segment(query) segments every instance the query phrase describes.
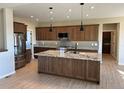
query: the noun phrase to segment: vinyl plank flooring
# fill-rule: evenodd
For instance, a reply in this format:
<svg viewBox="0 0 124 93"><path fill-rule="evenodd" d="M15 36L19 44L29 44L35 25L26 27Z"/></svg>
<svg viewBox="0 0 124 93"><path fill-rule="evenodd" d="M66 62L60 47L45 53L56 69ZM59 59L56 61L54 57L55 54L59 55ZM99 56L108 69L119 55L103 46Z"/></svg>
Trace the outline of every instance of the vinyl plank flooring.
<svg viewBox="0 0 124 93"><path fill-rule="evenodd" d="M32 60L32 62L28 64L24 67L16 71L16 74L13 75L7 78L1 79L0 82L0 88L3 89L107 89L120 89L124 88L124 66L120 65L117 65L117 63L112 56L108 55L104 54L106 55L103 55L103 63L101 64L100 77L100 83L99 85L93 82L86 81L75 79L69 78L58 76L46 74L40 73L42 74L37 73L37 61L36 59Z"/></svg>

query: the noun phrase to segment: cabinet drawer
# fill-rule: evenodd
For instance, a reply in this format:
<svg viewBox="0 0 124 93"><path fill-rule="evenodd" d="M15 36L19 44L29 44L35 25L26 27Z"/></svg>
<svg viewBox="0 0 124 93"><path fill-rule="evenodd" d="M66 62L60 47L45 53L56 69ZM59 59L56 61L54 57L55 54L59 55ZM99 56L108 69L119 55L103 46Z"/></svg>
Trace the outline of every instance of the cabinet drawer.
<svg viewBox="0 0 124 93"><path fill-rule="evenodd" d="M15 68L17 69L22 67L25 66L26 62L25 63L25 59L21 59L23 60L17 61L15 63Z"/></svg>
<svg viewBox="0 0 124 93"><path fill-rule="evenodd" d="M15 57L15 61L16 61L20 60L25 59L25 55L20 55Z"/></svg>

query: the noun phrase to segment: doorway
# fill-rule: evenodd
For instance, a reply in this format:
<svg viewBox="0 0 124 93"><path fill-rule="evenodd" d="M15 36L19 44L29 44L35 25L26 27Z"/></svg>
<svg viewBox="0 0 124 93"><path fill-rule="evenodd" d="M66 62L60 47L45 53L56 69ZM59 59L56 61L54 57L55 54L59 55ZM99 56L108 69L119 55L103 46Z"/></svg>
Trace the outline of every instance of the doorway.
<svg viewBox="0 0 124 93"><path fill-rule="evenodd" d="M32 32L31 31L27 31L27 35L26 46L27 49L32 49Z"/></svg>
<svg viewBox="0 0 124 93"><path fill-rule="evenodd" d="M102 53L109 54L111 53L111 32L103 32L103 37L102 41L103 39L102 50L103 50Z"/></svg>

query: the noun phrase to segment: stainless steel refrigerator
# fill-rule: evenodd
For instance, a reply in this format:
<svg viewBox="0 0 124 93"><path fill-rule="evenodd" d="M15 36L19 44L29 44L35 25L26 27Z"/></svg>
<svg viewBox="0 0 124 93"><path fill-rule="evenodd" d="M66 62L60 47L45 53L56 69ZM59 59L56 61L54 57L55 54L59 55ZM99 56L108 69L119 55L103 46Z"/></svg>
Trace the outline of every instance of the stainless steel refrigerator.
<svg viewBox="0 0 124 93"><path fill-rule="evenodd" d="M26 48L26 44L25 35L22 33L14 33L14 47L15 61L15 68L17 69L24 66L25 64L25 56Z"/></svg>

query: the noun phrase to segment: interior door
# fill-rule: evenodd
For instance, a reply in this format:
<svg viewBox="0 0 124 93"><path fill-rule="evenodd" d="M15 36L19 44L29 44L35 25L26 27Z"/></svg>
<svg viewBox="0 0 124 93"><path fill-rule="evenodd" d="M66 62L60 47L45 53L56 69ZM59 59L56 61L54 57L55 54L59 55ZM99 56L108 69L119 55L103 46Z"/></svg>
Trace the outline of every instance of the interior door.
<svg viewBox="0 0 124 93"><path fill-rule="evenodd" d="M103 51L101 52L108 54L110 54L111 48L111 32L103 32L103 42L102 47Z"/></svg>

